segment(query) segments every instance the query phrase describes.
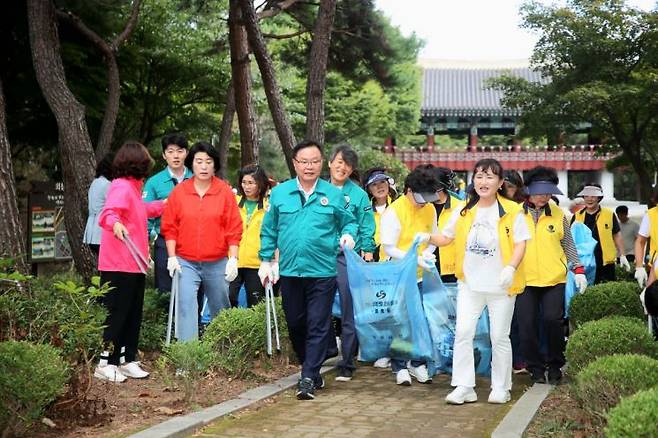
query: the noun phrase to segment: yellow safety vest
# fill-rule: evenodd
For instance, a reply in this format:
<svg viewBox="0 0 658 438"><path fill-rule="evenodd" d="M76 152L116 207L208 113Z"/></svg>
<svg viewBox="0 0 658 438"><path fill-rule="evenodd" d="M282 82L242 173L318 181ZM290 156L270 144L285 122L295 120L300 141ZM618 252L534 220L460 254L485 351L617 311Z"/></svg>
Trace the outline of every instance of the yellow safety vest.
<svg viewBox="0 0 658 438"><path fill-rule="evenodd" d="M527 241L524 262L526 281L527 286L543 287L552 286L566 282L567 270L567 258L560 241L564 238L564 212L550 200L548 206L550 210L550 215L542 214L536 224L530 212L525 213L525 217L532 240Z"/></svg>
<svg viewBox="0 0 658 438"><path fill-rule="evenodd" d="M612 210L601 207L596 217L596 224L598 232L600 246L601 246L603 262L604 265L615 263L617 254L612 232L613 224L613 218L614 214ZM575 220L584 224L586 208L584 208L575 213Z"/></svg>
<svg viewBox="0 0 658 438"><path fill-rule="evenodd" d="M514 246L514 222L518 214L522 209L521 205L500 196L497 197L499 208L501 215L498 224L499 243L501 248L501 252L503 265L507 265L512 257ZM456 224L455 237L454 241L455 245L455 275L460 281L464 281L463 263L465 254L467 239L471 227L476 216L477 206L474 206L459 217ZM522 261L516 269L513 279L513 282L508 292L510 296L522 293L525 287L524 265ZM497 279L492 279L492 281L497 281Z"/></svg>
<svg viewBox="0 0 658 438"><path fill-rule="evenodd" d="M375 232L374 239L376 247L379 247L379 261L385 261L386 255L381 244L380 227L381 221L381 217L383 213L379 213L376 208L373 207L374 216L375 222Z"/></svg>
<svg viewBox="0 0 658 438"><path fill-rule="evenodd" d="M426 204L419 208L412 204L405 194L390 204L387 209L392 209L395 213L401 226L400 235L396 246L403 251L408 251L412 244L416 233L432 233L436 214L433 204ZM417 253L420 254L428 245L425 243L418 245ZM418 279L422 277L422 270L420 267L417 272Z"/></svg>
<svg viewBox="0 0 658 438"><path fill-rule="evenodd" d="M242 206L240 210L243 226L243 232L239 246L238 263L238 268L250 268L259 269L261 261L258 256L260 248L260 232L262 223L268 204L267 199L263 199L263 204L260 209L258 205L247 222L247 211L246 206ZM236 200L240 206L241 197L237 195Z"/></svg>
<svg viewBox="0 0 658 438"><path fill-rule="evenodd" d="M455 245L454 241L450 244L439 248L440 274L443 275L455 274ZM444 207L438 217L438 226L439 232L444 228L453 212L456 210L460 210L464 207L464 202L455 197L450 196L448 201Z"/></svg>
<svg viewBox="0 0 658 438"><path fill-rule="evenodd" d="M658 250L658 206L648 209L647 213L649 221L649 263L652 264L654 263L654 259L657 255L656 251ZM635 262L637 263L645 260L640 260Z"/></svg>

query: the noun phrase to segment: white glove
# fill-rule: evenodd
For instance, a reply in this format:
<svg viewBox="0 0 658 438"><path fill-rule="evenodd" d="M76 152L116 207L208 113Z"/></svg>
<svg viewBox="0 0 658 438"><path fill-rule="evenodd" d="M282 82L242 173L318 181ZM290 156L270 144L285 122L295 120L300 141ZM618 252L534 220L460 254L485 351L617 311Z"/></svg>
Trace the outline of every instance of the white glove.
<svg viewBox="0 0 658 438"><path fill-rule="evenodd" d="M279 271L279 266L278 262L271 262L272 282L274 284L276 284L279 280L280 276Z"/></svg>
<svg viewBox="0 0 658 438"><path fill-rule="evenodd" d="M225 271L225 278L227 282L231 282L237 278L238 272L238 261L236 257L229 257L226 264Z"/></svg>
<svg viewBox="0 0 658 438"><path fill-rule="evenodd" d="M355 243L355 242L352 236L348 234L345 234L340 237L339 243L340 241L340 247L343 248L347 248L351 250L354 249Z"/></svg>
<svg viewBox="0 0 658 438"><path fill-rule="evenodd" d="M644 314L648 316L648 312L645 303L645 298L646 288L644 288L641 293L639 297L642 305L643 306Z"/></svg>
<svg viewBox="0 0 658 438"><path fill-rule="evenodd" d="M586 289L588 285L587 279L585 275L586 274L575 274L575 278L574 276L576 286L578 289L579 293L583 293Z"/></svg>
<svg viewBox="0 0 658 438"><path fill-rule="evenodd" d="M628 272L632 271L631 270L631 267L625 255L621 255L623 256L620 256L619 261L620 266L626 270Z"/></svg>
<svg viewBox="0 0 658 438"><path fill-rule="evenodd" d="M634 277L638 283L640 288L644 288L646 285L648 278L647 272L646 271L644 267L636 267Z"/></svg>
<svg viewBox="0 0 658 438"><path fill-rule="evenodd" d="M262 284L265 285L269 281L274 279L273 267L271 262L266 261L262 261L258 270L258 275ZM278 272L278 266L277 269Z"/></svg>
<svg viewBox="0 0 658 438"><path fill-rule="evenodd" d="M499 283L502 288L506 290L511 286L513 282L514 274L516 270L513 266L509 265L504 267L499 276Z"/></svg>
<svg viewBox="0 0 658 438"><path fill-rule="evenodd" d="M425 249L417 258L417 263L422 269L429 270L434 266L436 262L436 258L435 254L427 249Z"/></svg>
<svg viewBox="0 0 658 438"><path fill-rule="evenodd" d="M176 272L180 273L182 269L176 256L169 256L167 262L167 270L169 271L169 275L173 278Z"/></svg>
<svg viewBox="0 0 658 438"><path fill-rule="evenodd" d="M427 243L430 241L431 235L428 233L416 233L414 239L414 240L418 240L420 244Z"/></svg>

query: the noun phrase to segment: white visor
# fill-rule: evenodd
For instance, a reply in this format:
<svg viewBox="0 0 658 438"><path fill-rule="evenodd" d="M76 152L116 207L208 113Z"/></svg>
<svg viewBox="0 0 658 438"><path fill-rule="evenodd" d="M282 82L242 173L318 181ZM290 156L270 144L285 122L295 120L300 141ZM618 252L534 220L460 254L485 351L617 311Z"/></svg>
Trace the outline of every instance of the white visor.
<svg viewBox="0 0 658 438"><path fill-rule="evenodd" d="M575 196L581 197L588 196L592 196L603 197L604 195L602 189L598 187L594 186L586 186Z"/></svg>

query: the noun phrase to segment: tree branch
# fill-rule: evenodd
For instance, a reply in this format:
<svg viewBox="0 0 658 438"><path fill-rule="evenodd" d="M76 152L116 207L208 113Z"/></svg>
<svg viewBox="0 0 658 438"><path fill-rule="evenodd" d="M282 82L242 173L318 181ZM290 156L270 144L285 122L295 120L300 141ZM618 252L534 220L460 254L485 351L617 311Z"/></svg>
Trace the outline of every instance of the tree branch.
<svg viewBox="0 0 658 438"><path fill-rule="evenodd" d="M141 0L133 0L131 14L129 18L123 31L116 37L112 43L112 47L114 51L118 50L118 47L126 41L134 29L137 23L138 19Z"/></svg>
<svg viewBox="0 0 658 438"><path fill-rule="evenodd" d="M264 38L277 39L279 40L292 38L311 32L307 29L303 29L293 33L287 34L279 34L263 33L262 35Z"/></svg>
<svg viewBox="0 0 658 438"><path fill-rule="evenodd" d="M271 7L265 9L257 14L257 20L260 20L264 18L270 18L275 16L288 9L300 0L286 0L275 4L271 4Z"/></svg>

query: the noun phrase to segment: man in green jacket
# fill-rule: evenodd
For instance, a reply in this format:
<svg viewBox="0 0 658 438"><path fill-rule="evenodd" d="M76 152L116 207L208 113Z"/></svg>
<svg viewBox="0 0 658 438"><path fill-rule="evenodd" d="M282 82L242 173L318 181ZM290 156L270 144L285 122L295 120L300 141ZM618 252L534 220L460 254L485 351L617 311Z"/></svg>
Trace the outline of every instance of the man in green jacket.
<svg viewBox="0 0 658 438"><path fill-rule="evenodd" d="M292 152L297 177L276 186L271 193L269 207L262 223L259 276L264 284L269 281L276 283L280 271L283 306L291 342L302 367L301 379L298 384L297 399L313 399L315 390L324 384L319 372L327 351L331 317L331 309L336 288L336 260L340 247L354 248L357 224L341 191L326 181L319 179L323 160L321 147L316 142L307 141L297 144ZM279 249L279 263L273 262L275 249Z"/></svg>

